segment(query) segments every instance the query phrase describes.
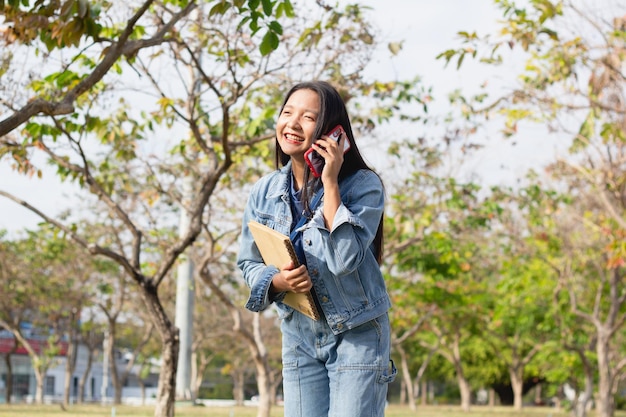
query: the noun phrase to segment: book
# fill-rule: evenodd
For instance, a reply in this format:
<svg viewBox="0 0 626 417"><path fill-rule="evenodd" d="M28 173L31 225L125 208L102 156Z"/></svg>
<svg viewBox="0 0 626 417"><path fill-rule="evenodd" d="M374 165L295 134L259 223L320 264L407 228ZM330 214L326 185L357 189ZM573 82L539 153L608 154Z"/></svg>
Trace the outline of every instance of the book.
<svg viewBox="0 0 626 417"><path fill-rule="evenodd" d="M265 264L274 266L280 269L291 260L296 267L300 265L298 258L292 243L289 237L269 227L255 221L250 221L248 225L257 246ZM299 293L287 292L282 302L297 310L315 320L319 320L320 316L310 291L303 293Z"/></svg>

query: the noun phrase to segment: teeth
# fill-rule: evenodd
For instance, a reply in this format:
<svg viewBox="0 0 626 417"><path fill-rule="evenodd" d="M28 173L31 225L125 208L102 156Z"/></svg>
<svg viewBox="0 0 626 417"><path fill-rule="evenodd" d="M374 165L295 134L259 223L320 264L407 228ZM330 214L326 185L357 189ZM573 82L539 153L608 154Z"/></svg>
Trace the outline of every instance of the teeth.
<svg viewBox="0 0 626 417"><path fill-rule="evenodd" d="M303 142L304 140L304 139L298 136L291 134L285 134L285 137L290 140L295 141Z"/></svg>

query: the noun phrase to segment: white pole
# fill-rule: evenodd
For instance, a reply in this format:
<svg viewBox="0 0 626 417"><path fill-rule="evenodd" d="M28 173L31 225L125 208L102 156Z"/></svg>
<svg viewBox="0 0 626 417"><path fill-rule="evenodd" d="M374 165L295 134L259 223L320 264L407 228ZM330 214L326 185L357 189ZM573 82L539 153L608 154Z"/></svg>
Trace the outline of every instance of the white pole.
<svg viewBox="0 0 626 417"><path fill-rule="evenodd" d="M108 329L104 331L103 352L103 364L101 388L101 401L102 405L107 405L107 394L109 379L109 363L108 340L109 334Z"/></svg>
<svg viewBox="0 0 626 417"><path fill-rule="evenodd" d="M176 396L180 399L191 399L191 360L192 354L191 350L192 340L194 297L195 289L193 275L193 264L188 256L183 255L178 259L180 261L177 272L177 284L176 303L175 324L179 331L180 348L178 359L178 369L176 379ZM179 236L181 237L187 232L190 221L186 206L192 194L192 177L186 176L183 180L183 206L181 210L179 229Z"/></svg>
<svg viewBox="0 0 626 417"><path fill-rule="evenodd" d="M186 400L192 399L191 392L191 380L192 342L194 299L195 290L193 274L194 266L188 255L182 254L179 260L177 283L175 326L179 329L179 339L180 343L176 381L176 398ZM193 176L188 174L183 178L182 191L183 195L179 228L179 237L183 237L189 229L190 219L188 210L189 204L193 197ZM201 88L201 82L198 69L192 67L190 84L192 96L200 94ZM193 12L199 28L202 21L202 14L199 7ZM189 108L190 117L194 117L194 107ZM198 49L198 60L200 60L200 54Z"/></svg>

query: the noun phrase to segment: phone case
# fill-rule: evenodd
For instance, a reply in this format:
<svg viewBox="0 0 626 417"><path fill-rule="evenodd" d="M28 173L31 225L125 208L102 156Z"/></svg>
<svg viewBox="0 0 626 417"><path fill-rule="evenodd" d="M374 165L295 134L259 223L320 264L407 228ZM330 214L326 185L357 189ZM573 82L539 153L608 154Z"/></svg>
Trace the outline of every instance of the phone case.
<svg viewBox="0 0 626 417"><path fill-rule="evenodd" d="M319 155L319 153L312 148L308 149L304 155L305 161L309 167L312 173L316 178L321 176L321 175L325 162L324 158ZM345 134L345 132L341 125L337 125L336 127L331 130L328 134L328 136L338 142L341 138L342 133ZM350 148L350 144L346 135L344 142L344 155Z"/></svg>

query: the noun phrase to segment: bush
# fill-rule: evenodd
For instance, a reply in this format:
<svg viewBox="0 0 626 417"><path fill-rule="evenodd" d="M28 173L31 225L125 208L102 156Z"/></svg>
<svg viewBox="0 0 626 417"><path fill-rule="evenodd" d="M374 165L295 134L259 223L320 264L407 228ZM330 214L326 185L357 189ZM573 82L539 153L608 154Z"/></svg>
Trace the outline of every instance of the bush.
<svg viewBox="0 0 626 417"><path fill-rule="evenodd" d="M201 387L198 394L198 397L204 399L233 399L232 384L224 383L218 383L208 387Z"/></svg>

